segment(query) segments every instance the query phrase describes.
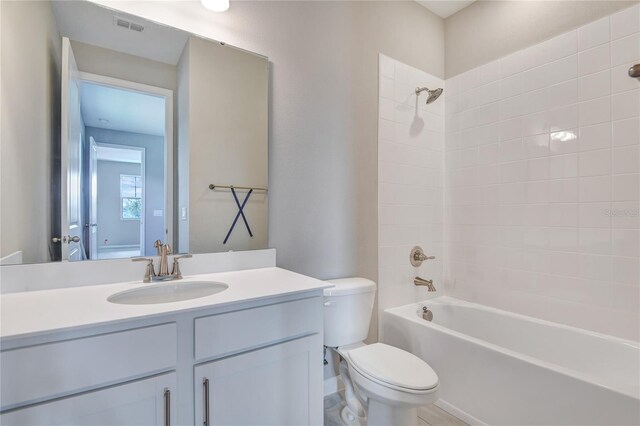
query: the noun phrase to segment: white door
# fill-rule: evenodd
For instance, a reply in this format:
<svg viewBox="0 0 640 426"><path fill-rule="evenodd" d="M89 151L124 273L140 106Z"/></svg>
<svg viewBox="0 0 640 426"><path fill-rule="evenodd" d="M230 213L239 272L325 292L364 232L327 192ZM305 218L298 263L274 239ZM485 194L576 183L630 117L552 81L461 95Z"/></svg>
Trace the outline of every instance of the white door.
<svg viewBox="0 0 640 426"><path fill-rule="evenodd" d="M90 259L97 259L98 257L97 229L98 223L97 213L98 209L97 188L97 148L96 143L93 137L90 137L90 155L89 164L90 186L90 194L89 217L88 226Z"/></svg>
<svg viewBox="0 0 640 426"><path fill-rule="evenodd" d="M323 386L322 369L317 366L322 364L322 342L320 334L307 337L257 350L201 365L195 367L195 392L196 424L211 425L321 425L323 421Z"/></svg>
<svg viewBox="0 0 640 426"><path fill-rule="evenodd" d="M133 425L146 426L158 426L176 424L176 373L170 373L125 384L39 404L16 410L0 415L0 423L4 426L37 426L41 425L54 426L70 426L81 425L85 426L112 425L129 426Z"/></svg>
<svg viewBox="0 0 640 426"><path fill-rule="evenodd" d="M79 260L83 259L82 240L82 190L81 186L82 164L82 144L83 130L81 126L80 91L78 76L78 70L69 39L63 36L62 45L61 119L61 204L62 260Z"/></svg>

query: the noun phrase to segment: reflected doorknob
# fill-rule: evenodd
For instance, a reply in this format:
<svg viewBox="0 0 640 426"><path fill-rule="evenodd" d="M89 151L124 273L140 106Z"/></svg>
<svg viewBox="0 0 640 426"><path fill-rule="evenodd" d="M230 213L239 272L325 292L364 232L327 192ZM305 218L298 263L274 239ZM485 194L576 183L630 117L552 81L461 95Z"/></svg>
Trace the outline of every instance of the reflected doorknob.
<svg viewBox="0 0 640 426"><path fill-rule="evenodd" d="M53 243L61 243L59 242L70 244L71 242L76 243L80 242L80 237L78 236L63 236L62 238L58 237L53 237L52 240Z"/></svg>

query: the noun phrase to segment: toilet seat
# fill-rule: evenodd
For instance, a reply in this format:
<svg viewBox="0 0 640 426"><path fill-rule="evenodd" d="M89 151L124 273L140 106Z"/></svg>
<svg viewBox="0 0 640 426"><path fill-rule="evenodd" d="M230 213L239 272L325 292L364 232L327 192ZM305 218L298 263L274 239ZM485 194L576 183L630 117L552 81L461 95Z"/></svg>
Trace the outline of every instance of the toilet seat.
<svg viewBox="0 0 640 426"><path fill-rule="evenodd" d="M432 390L438 386L438 376L426 362L414 355L398 348L381 343L377 343L359 347L348 351L349 364L361 375L384 386L411 393L421 393Z"/></svg>

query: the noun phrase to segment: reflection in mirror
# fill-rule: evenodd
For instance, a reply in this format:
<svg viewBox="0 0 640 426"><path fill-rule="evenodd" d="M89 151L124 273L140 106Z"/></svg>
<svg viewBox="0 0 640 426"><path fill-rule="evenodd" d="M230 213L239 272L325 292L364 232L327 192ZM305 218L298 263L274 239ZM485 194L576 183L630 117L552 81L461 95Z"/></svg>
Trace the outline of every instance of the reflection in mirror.
<svg viewBox="0 0 640 426"><path fill-rule="evenodd" d="M78 261L155 255L155 240L170 244L175 252L208 252L265 248L267 244L268 60L263 57L87 2L51 1L4 1L0 3L2 24L2 97L0 265L61 260Z"/></svg>

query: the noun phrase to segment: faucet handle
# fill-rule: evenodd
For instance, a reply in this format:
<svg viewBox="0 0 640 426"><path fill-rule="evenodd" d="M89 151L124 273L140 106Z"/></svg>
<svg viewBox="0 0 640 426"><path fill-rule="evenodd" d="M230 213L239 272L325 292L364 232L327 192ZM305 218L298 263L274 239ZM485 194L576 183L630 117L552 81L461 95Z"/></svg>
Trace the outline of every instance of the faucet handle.
<svg viewBox="0 0 640 426"><path fill-rule="evenodd" d="M193 258L192 254L182 254L184 255L180 255L174 256L173 261L173 266L172 270L171 275L175 277L175 279L182 279L182 276L179 264L179 259L188 258Z"/></svg>
<svg viewBox="0 0 640 426"><path fill-rule="evenodd" d="M410 261L412 266L417 267L421 265L423 261L427 260L431 260L435 259L435 256L428 256L424 253L423 249L419 246L415 246L410 253Z"/></svg>
<svg viewBox="0 0 640 426"><path fill-rule="evenodd" d="M135 257L131 259L133 262L137 262L146 261L147 263L145 273L143 280L144 283L149 283L153 280L151 279L156 276L156 275L153 263L154 259L152 258L139 257Z"/></svg>

